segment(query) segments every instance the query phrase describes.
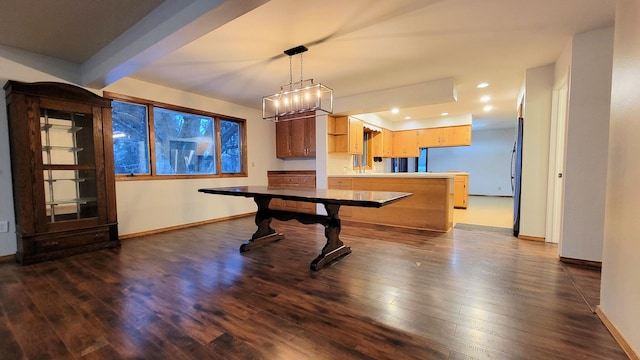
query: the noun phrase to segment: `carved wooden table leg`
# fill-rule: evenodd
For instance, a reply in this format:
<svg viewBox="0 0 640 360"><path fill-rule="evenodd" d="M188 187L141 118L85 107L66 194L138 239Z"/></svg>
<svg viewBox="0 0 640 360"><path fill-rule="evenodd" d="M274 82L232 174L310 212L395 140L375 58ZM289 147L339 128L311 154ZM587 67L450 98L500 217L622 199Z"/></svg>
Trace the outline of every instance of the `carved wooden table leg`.
<svg viewBox="0 0 640 360"><path fill-rule="evenodd" d="M270 225L272 218L268 206L271 199L270 197L254 197L254 201L256 202L258 209L255 218L255 223L258 227L257 231L252 236L251 240L247 241L240 246L240 252L245 252L249 250L284 238L284 234L276 232Z"/></svg>
<svg viewBox="0 0 640 360"><path fill-rule="evenodd" d="M339 239L339 235L341 228L340 220L338 216L340 205L334 205L324 204L327 214L327 220L325 224L325 234L327 241L320 254L317 258L313 260L310 266L312 270L316 271L327 265L329 263L351 253L351 248L347 246Z"/></svg>

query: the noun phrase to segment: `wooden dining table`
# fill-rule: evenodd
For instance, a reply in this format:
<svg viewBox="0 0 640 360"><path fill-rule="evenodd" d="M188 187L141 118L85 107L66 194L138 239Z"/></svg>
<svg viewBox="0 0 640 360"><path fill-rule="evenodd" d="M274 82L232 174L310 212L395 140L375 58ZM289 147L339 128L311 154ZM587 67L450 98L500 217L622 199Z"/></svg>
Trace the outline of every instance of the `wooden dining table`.
<svg viewBox="0 0 640 360"><path fill-rule="evenodd" d="M257 205L257 211L255 217L255 222L257 229L250 239L240 246L240 252L245 252L249 250L284 238L284 234L278 232L271 227L271 223L274 218L281 221L296 220L303 224L322 224L325 228L326 243L319 254L311 263L310 268L315 271L351 253L351 248L343 243L340 239L341 224L339 216L340 206L350 206L379 208L401 200L413 195L405 192L372 191L326 189L296 189L261 186L236 186L232 187L202 188L197 191L208 194L247 197L252 197ZM269 204L273 198L322 204L327 214L316 214L270 209Z"/></svg>

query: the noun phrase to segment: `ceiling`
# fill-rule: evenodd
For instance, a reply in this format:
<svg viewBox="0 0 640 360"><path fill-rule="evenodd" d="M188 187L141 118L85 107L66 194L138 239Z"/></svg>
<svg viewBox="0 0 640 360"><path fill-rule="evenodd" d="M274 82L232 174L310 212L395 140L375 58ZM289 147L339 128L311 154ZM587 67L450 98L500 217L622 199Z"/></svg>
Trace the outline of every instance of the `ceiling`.
<svg viewBox="0 0 640 360"><path fill-rule="evenodd" d="M435 104L425 95L424 104L403 104L402 100L390 99L377 114L390 121L441 119L443 111L452 116L472 116L474 128L512 127L515 123L517 98L521 90L526 69L555 62L573 34L614 24L615 0L324 0L310 1L288 0L121 0L97 1L57 0L3 0L0 7L0 50L19 49L52 57L78 69L78 84L101 89L125 76L261 109L261 96L272 94L290 81L289 59L282 51L304 44L310 49L302 57L304 78L312 78L333 89L337 104L340 98L452 78L458 100ZM293 57L293 82L300 78L300 58ZM483 81L490 86L481 90L475 86ZM396 106L401 108L397 115L387 111ZM482 95L491 97L486 103L480 100ZM487 105L493 106L489 112L482 109Z"/></svg>

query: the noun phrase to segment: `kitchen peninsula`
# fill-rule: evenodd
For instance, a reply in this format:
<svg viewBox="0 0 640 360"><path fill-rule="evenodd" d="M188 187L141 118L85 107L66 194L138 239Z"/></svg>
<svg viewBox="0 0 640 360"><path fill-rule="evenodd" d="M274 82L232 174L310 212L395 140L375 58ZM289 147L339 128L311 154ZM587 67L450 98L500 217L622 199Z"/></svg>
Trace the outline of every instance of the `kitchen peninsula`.
<svg viewBox="0 0 640 360"><path fill-rule="evenodd" d="M454 181L455 173L360 173L336 175L328 175L328 189L390 191L410 192L415 195L405 200L374 211L366 208L342 207L339 215L342 220L348 221L405 227L415 229L445 232L450 231L453 225L454 191Z"/></svg>

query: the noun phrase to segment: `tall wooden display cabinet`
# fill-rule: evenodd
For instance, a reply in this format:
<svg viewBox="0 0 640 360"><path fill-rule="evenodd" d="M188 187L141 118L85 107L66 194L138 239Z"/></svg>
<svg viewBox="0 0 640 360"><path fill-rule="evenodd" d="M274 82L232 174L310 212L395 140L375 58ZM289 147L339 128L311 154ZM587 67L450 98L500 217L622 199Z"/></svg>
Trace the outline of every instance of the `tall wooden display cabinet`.
<svg viewBox="0 0 640 360"><path fill-rule="evenodd" d="M21 264L33 263L104 248L121 246L118 237L117 224L111 114L111 101L81 88L72 85L59 83L24 83L9 80L5 86L9 128L14 202L16 219L17 252L16 259Z"/></svg>

